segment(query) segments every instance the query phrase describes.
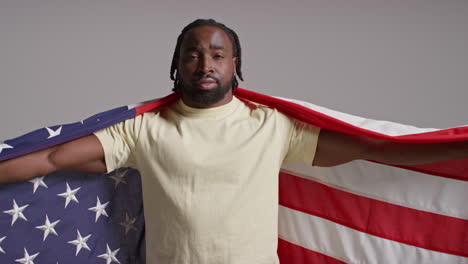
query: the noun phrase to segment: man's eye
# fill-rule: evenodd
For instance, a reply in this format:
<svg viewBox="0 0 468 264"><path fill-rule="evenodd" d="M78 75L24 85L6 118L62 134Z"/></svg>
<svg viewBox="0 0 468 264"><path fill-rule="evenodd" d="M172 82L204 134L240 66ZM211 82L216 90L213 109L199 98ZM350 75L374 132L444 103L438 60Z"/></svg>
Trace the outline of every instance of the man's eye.
<svg viewBox="0 0 468 264"><path fill-rule="evenodd" d="M220 54L216 54L214 57L214 58L219 59L225 58L224 57L224 56Z"/></svg>

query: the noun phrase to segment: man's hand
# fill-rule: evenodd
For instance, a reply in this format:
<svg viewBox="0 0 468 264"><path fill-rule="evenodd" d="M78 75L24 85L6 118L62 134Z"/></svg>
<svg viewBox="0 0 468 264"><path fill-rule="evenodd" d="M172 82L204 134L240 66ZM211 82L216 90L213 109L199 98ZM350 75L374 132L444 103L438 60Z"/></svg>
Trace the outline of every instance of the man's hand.
<svg viewBox="0 0 468 264"><path fill-rule="evenodd" d="M374 139L365 137L361 137L323 129L320 133L318 143L316 154L313 165L318 166L332 166L341 164L358 159L371 160L394 165L412 165L429 163L454 159L468 158L468 141L453 142L445 143L400 143Z"/></svg>
<svg viewBox="0 0 468 264"><path fill-rule="evenodd" d="M95 135L89 135L84 137L56 146L8 160L0 162L0 183L22 181L31 179L40 176L45 175L58 170L75 170L90 173L102 173L106 172L106 166L104 160L104 151L99 141Z"/></svg>

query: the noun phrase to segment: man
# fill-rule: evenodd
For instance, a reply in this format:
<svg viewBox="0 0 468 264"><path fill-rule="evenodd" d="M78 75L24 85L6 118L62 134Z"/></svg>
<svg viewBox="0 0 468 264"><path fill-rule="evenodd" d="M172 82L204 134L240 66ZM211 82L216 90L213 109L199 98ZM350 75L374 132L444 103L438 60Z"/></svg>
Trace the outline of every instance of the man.
<svg viewBox="0 0 468 264"><path fill-rule="evenodd" d="M408 165L468 157L468 142L418 145L388 142L343 134L318 128L292 120L274 109L239 100L233 95L237 86L237 75L242 81L241 62L241 49L236 32L213 20L196 20L184 29L178 39L171 68L171 77L174 81L174 91L180 94L180 100L165 108L145 114L73 141L0 163L0 178L2 182L25 180L59 170L70 169L94 173L103 173L122 167L133 167L138 169L142 176L146 226L147 263L279 263L276 255L278 194L277 177L281 164L286 161L299 161L318 166L332 166L358 159L367 159L389 164Z"/></svg>

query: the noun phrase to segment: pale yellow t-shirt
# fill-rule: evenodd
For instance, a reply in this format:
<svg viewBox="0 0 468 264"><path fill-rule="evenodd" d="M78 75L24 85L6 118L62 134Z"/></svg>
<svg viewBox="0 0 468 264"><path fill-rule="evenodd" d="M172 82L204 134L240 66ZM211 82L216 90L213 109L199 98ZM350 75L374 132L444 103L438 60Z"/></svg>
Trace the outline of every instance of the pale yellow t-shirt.
<svg viewBox="0 0 468 264"><path fill-rule="evenodd" d="M104 147L106 165L109 172L121 167L134 167L141 173L146 227L146 246L147 264L277 264L278 177L281 164L286 161L301 161L312 165L318 138L319 128L295 121L273 109L234 98L230 103L219 107L207 109L197 109L186 106L181 100L157 112L148 112L95 133Z"/></svg>

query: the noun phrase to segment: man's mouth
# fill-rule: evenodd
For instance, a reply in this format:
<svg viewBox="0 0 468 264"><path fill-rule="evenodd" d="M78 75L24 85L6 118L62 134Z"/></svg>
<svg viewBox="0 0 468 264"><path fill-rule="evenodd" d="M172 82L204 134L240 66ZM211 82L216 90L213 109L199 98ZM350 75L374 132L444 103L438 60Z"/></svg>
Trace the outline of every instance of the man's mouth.
<svg viewBox="0 0 468 264"><path fill-rule="evenodd" d="M203 78L197 81L196 80L197 87L204 90L208 90L213 89L217 87L217 82L215 79L211 78Z"/></svg>

